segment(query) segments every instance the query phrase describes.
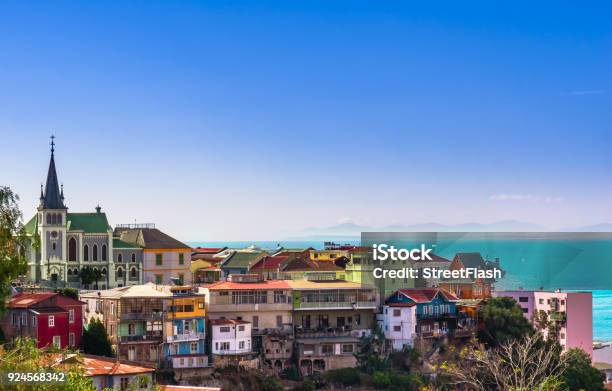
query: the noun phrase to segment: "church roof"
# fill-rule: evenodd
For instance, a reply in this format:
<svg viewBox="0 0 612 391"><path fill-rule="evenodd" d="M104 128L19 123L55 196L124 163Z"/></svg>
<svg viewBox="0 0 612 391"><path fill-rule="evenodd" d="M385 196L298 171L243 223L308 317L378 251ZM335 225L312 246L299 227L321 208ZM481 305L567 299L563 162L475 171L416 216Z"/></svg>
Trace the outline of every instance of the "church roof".
<svg viewBox="0 0 612 391"><path fill-rule="evenodd" d="M24 227L26 234L30 235L34 235L36 232L37 226L37 222L38 214L35 214L24 226Z"/></svg>
<svg viewBox="0 0 612 391"><path fill-rule="evenodd" d="M91 213L67 213L68 229L70 231L78 230L83 231L86 233L106 233L110 227L105 213L99 212L95 212Z"/></svg>
<svg viewBox="0 0 612 391"><path fill-rule="evenodd" d="M130 243L123 241L118 238L113 238L113 248L118 249L122 248L133 249L137 248L135 249L141 248L141 246L135 243Z"/></svg>
<svg viewBox="0 0 612 391"><path fill-rule="evenodd" d="M42 196L41 201L41 207L45 209L66 209L63 200L63 195L60 188L57 176L55 164L54 159L54 150L52 147L51 151L51 155L47 177L43 198Z"/></svg>

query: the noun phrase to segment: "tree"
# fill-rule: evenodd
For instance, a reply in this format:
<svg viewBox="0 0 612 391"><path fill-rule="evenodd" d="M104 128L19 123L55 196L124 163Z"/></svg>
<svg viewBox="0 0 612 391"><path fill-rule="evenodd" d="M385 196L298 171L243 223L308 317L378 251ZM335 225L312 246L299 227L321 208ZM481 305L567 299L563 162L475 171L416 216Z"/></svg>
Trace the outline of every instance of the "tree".
<svg viewBox="0 0 612 391"><path fill-rule="evenodd" d="M102 276L102 275L99 269L94 269L93 272L93 276L95 283L95 288L96 290L100 288L98 288L98 283Z"/></svg>
<svg viewBox="0 0 612 391"><path fill-rule="evenodd" d="M573 348L563 354L567 366L561 378L567 387L569 391L578 391L583 390L596 391L605 390L603 383L606 377L598 370L591 365L591 359L588 354L581 349Z"/></svg>
<svg viewBox="0 0 612 391"><path fill-rule="evenodd" d="M64 289L60 289L59 292L61 295L69 297L77 300L79 299L78 294L78 290L77 290L73 288L62 288Z"/></svg>
<svg viewBox="0 0 612 391"><path fill-rule="evenodd" d="M96 389L92 384L92 380L84 375L84 369L78 359L78 353L66 350L58 351L53 355L51 355L41 349L37 348L35 340L18 338L14 342L11 346L7 345L0 346L0 372L6 373L7 372L49 372L66 373L65 382L47 383L39 383L34 386L25 384L17 385L0 385L0 390L11 390L22 391L34 389L42 391L51 390L66 391L70 390L79 391L95 391ZM70 365L58 364L58 361L63 362L70 361Z"/></svg>
<svg viewBox="0 0 612 391"><path fill-rule="evenodd" d="M549 344L545 343L541 334L537 333L531 333L521 339L509 339L498 347L491 349L475 346L466 346L461 354L461 359L444 364L443 369L452 376L456 385L462 385L473 391L504 391L508 390L519 391L558 391L565 390L561 376L566 366L567 357L561 356L559 349L551 349Z"/></svg>
<svg viewBox="0 0 612 391"><path fill-rule="evenodd" d="M481 342L486 344L491 347L499 346L512 340L521 339L528 335L533 334L534 330L532 326L529 322L523 315L522 309L513 298L504 297L489 298L479 311L479 318L481 321L481 327L478 333L478 338Z"/></svg>
<svg viewBox="0 0 612 391"><path fill-rule="evenodd" d="M355 355L359 366L365 373L371 374L376 371L385 371L389 366L388 357L385 346L385 337L383 332L377 322L375 322L372 330L369 335L361 337L359 342L358 351Z"/></svg>
<svg viewBox="0 0 612 391"><path fill-rule="evenodd" d="M22 214L17 204L19 197L15 194L7 187L0 187L0 313L5 310L5 303L7 298L11 292L11 282L20 275L26 274L27 268L27 264L25 256L25 248L29 245L22 222Z"/></svg>
<svg viewBox="0 0 612 391"><path fill-rule="evenodd" d="M79 275L81 279L81 283L84 285L88 286L94 282L95 280L95 275L93 269L89 267L85 267L80 270Z"/></svg>
<svg viewBox="0 0 612 391"><path fill-rule="evenodd" d="M112 347L105 328L101 321L93 319L89 324L86 330L85 329L81 341L81 347L83 352L89 354L112 357L113 353Z"/></svg>

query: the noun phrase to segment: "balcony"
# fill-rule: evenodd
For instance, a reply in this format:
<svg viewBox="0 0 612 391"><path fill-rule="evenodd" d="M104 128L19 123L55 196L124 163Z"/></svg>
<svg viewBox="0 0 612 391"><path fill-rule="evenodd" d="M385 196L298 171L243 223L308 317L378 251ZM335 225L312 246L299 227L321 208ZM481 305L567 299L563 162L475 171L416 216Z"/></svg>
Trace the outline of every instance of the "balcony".
<svg viewBox="0 0 612 391"><path fill-rule="evenodd" d="M120 336L118 340L122 343L131 342L154 342L158 343L162 341L163 337L161 332L157 333L150 333L142 335L136 335Z"/></svg>
<svg viewBox="0 0 612 391"><path fill-rule="evenodd" d="M133 320L154 321L160 321L164 319L163 313L159 312L130 312L128 313L124 313L120 314L121 321L128 320Z"/></svg>
<svg viewBox="0 0 612 391"><path fill-rule="evenodd" d="M376 309L377 307L376 301L371 301L347 302L301 302L298 307L295 308L295 310L305 310L328 309L345 309L349 310L366 309Z"/></svg>
<svg viewBox="0 0 612 391"><path fill-rule="evenodd" d="M556 312L551 312L549 315L550 320L558 322L565 322L567 318L567 317L565 312L558 312L554 311Z"/></svg>
<svg viewBox="0 0 612 391"><path fill-rule="evenodd" d="M213 352L213 355L229 356L232 355L247 355L254 354L254 352L247 350L241 349L243 350L218 350Z"/></svg>
<svg viewBox="0 0 612 391"><path fill-rule="evenodd" d="M188 333L178 334L171 336L167 336L167 341L168 343L181 341L195 341L206 338L203 332L190 332Z"/></svg>
<svg viewBox="0 0 612 391"><path fill-rule="evenodd" d="M439 319L452 318L456 318L458 314L454 313L444 312L446 313L426 314L417 314L416 316L417 320L422 320Z"/></svg>
<svg viewBox="0 0 612 391"><path fill-rule="evenodd" d="M451 334L449 330L441 329L439 330L434 330L423 332L416 334L418 335L422 338L436 338L444 336Z"/></svg>

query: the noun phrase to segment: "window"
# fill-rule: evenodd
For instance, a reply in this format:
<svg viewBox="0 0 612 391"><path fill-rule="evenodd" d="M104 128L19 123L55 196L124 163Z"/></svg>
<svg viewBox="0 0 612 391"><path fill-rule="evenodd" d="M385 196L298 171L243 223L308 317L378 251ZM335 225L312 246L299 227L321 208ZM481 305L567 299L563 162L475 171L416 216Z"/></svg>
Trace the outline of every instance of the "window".
<svg viewBox="0 0 612 391"><path fill-rule="evenodd" d="M114 315L115 304L116 303L112 302L110 304L110 314L113 315Z"/></svg>
<svg viewBox="0 0 612 391"><path fill-rule="evenodd" d="M163 254L159 253L160 254L155 254L155 257L156 265L158 265L158 266L163 264Z"/></svg>
<svg viewBox="0 0 612 391"><path fill-rule="evenodd" d="M361 325L361 314L357 314L356 313L355 318L356 325Z"/></svg>
<svg viewBox="0 0 612 391"><path fill-rule="evenodd" d="M129 378L127 377L121 377L120 380L120 389L123 390L127 390L129 386ZM132 348L131 346L130 348Z"/></svg>
<svg viewBox="0 0 612 391"><path fill-rule="evenodd" d="M178 276L178 278L179 282L178 280L179 285L183 285L184 281L184 275L183 273L179 273Z"/></svg>
<svg viewBox="0 0 612 391"><path fill-rule="evenodd" d="M196 342L192 342L190 345L190 349L191 353L197 353L198 351L198 343Z"/></svg>
<svg viewBox="0 0 612 391"><path fill-rule="evenodd" d="M131 255L131 262L134 263L136 262L136 255L137 254L133 253Z"/></svg>
<svg viewBox="0 0 612 391"><path fill-rule="evenodd" d="M198 309L204 309L205 307L205 306L204 302L199 302L198 305Z"/></svg>
<svg viewBox="0 0 612 391"><path fill-rule="evenodd" d="M321 346L321 350L322 354L332 354L333 352L333 345L329 344L325 344Z"/></svg>
<svg viewBox="0 0 612 391"><path fill-rule="evenodd" d="M393 327L393 331L396 332L400 332L401 330L401 325L394 325Z"/></svg>
<svg viewBox="0 0 612 391"><path fill-rule="evenodd" d="M128 347L128 360L131 361L135 361L136 355L136 349L134 345Z"/></svg>
<svg viewBox="0 0 612 391"><path fill-rule="evenodd" d="M98 261L98 248L97 244L94 244L92 248L92 260L94 261Z"/></svg>
<svg viewBox="0 0 612 391"><path fill-rule="evenodd" d="M32 316L32 326L35 327L37 326L37 318L36 316Z"/></svg>
<svg viewBox="0 0 612 391"><path fill-rule="evenodd" d="M84 245L83 254L84 261L89 261L89 247L88 245Z"/></svg>
<svg viewBox="0 0 612 391"><path fill-rule="evenodd" d="M54 241L52 244L52 249L55 250L56 250L56 244Z"/></svg>
<svg viewBox="0 0 612 391"><path fill-rule="evenodd" d="M75 346L75 333L69 333L69 346Z"/></svg>
<svg viewBox="0 0 612 391"><path fill-rule="evenodd" d="M243 341L239 341L238 348L240 349L244 349L245 347L245 342Z"/></svg>
<svg viewBox="0 0 612 391"><path fill-rule="evenodd" d="M343 344L342 347L342 352L345 353L353 353L354 347L352 344Z"/></svg>
<svg viewBox="0 0 612 391"><path fill-rule="evenodd" d="M120 263L122 263L123 262L122 255L123 254L119 253L117 258L117 262Z"/></svg>
<svg viewBox="0 0 612 391"><path fill-rule="evenodd" d="M12 323L14 326L18 325L18 313L14 312L12 314Z"/></svg>
<svg viewBox="0 0 612 391"><path fill-rule="evenodd" d="M135 267L132 267L130 271L130 278L133 279L137 278L137 271Z"/></svg>
<svg viewBox="0 0 612 391"><path fill-rule="evenodd" d="M25 313L22 313L22 316L21 323L23 326L27 326L27 313L23 312Z"/></svg>
<svg viewBox="0 0 612 391"><path fill-rule="evenodd" d="M184 255L183 253L179 253L179 265L184 265Z"/></svg>
<svg viewBox="0 0 612 391"><path fill-rule="evenodd" d="M528 308L522 308L523 313L527 313L528 312Z"/></svg>
<svg viewBox="0 0 612 391"><path fill-rule="evenodd" d="M69 242L68 255L68 260L71 261L77 261L76 255L77 243L75 238L70 238Z"/></svg>
<svg viewBox="0 0 612 391"><path fill-rule="evenodd" d="M274 291L274 303L284 303L288 302L284 291Z"/></svg>
<svg viewBox="0 0 612 391"><path fill-rule="evenodd" d="M48 318L48 326L50 327L54 327L55 324L55 320L54 315L50 315Z"/></svg>
<svg viewBox="0 0 612 391"><path fill-rule="evenodd" d="M277 315L276 318L276 323L277 327L282 328L283 326L283 320L282 315Z"/></svg>
<svg viewBox="0 0 612 391"><path fill-rule="evenodd" d="M69 309L69 323L74 323L75 317L74 309Z"/></svg>
<svg viewBox="0 0 612 391"><path fill-rule="evenodd" d="M544 299L540 298L539 300L539 304L544 304Z"/></svg>
<svg viewBox="0 0 612 391"><path fill-rule="evenodd" d="M228 342L221 342L219 348L219 350L223 351L226 350L230 350L230 343Z"/></svg>
<svg viewBox="0 0 612 391"><path fill-rule="evenodd" d="M156 276L155 274L155 280L156 284L162 284L162 275L157 274Z"/></svg>
<svg viewBox="0 0 612 391"><path fill-rule="evenodd" d="M128 335L134 335L135 333L135 324L133 323L129 323L128 326Z"/></svg>
<svg viewBox="0 0 612 391"><path fill-rule="evenodd" d="M396 317L400 317L401 313L401 310L399 309L394 309L393 312L393 316Z"/></svg>
<svg viewBox="0 0 612 391"><path fill-rule="evenodd" d="M158 356L157 351L157 346L150 346L149 351L149 361L157 361Z"/></svg>
<svg viewBox="0 0 612 391"><path fill-rule="evenodd" d="M522 296L520 297L519 298L519 302L527 302L529 301L528 297L524 297Z"/></svg>
<svg viewBox="0 0 612 391"><path fill-rule="evenodd" d="M259 317L257 316L253 316L253 320L252 322L253 328L258 328L259 326Z"/></svg>
<svg viewBox="0 0 612 391"><path fill-rule="evenodd" d="M219 329L221 333L226 333L230 332L230 327L226 326L221 326L223 327L219 327L221 328Z"/></svg>
<svg viewBox="0 0 612 391"><path fill-rule="evenodd" d="M238 331L242 331L241 332L245 331L245 327L244 325L240 325L239 327L238 325Z"/></svg>
<svg viewBox="0 0 612 391"><path fill-rule="evenodd" d="M123 278L123 268L119 267L117 270L117 279L122 278Z"/></svg>
<svg viewBox="0 0 612 391"><path fill-rule="evenodd" d="M107 261L107 247L104 243L101 250L102 252L101 256L102 260L103 261Z"/></svg>
<svg viewBox="0 0 612 391"><path fill-rule="evenodd" d="M55 336L53 336L53 345L57 347L57 348L61 348L61 336L57 335Z"/></svg>

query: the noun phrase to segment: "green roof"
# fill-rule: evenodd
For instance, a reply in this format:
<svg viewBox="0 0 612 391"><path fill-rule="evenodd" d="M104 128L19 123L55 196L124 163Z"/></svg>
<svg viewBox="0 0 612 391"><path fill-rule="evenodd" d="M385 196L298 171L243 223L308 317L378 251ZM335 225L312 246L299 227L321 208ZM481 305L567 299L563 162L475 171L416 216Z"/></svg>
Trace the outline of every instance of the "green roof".
<svg viewBox="0 0 612 391"><path fill-rule="evenodd" d="M107 218L105 213L100 213L95 212L91 213L68 213L67 218L69 225L68 227L69 231L80 230L84 231L86 233L106 233L110 228Z"/></svg>
<svg viewBox="0 0 612 391"><path fill-rule="evenodd" d="M38 214L36 214L25 224L24 228L26 232L26 234L30 235L34 235L36 231L37 225L37 218Z"/></svg>
<svg viewBox="0 0 612 391"><path fill-rule="evenodd" d="M138 244L125 242L117 238L113 238L113 248L117 249L120 248L129 248L127 249L141 248Z"/></svg>
<svg viewBox="0 0 612 391"><path fill-rule="evenodd" d="M236 252L231 256L222 264L222 268L248 268L252 264L258 261L263 256L268 254L264 252Z"/></svg>

